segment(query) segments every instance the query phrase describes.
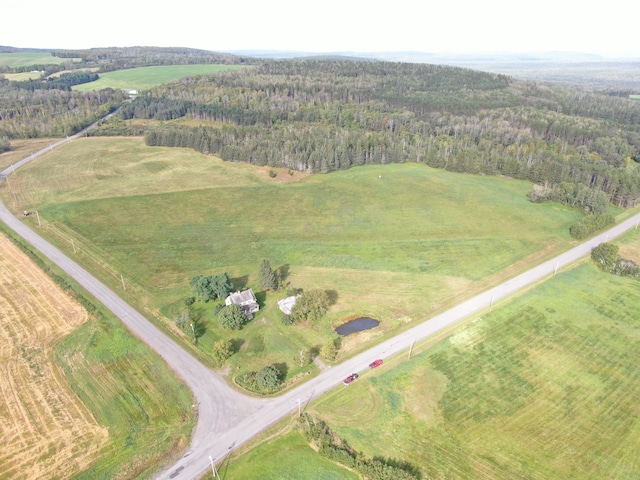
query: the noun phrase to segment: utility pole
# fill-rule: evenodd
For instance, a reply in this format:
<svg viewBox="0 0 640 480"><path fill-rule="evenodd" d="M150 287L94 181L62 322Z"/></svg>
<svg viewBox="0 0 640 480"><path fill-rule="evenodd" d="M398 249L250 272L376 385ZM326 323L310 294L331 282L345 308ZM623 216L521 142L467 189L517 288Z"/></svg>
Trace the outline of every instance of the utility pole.
<svg viewBox="0 0 640 480"><path fill-rule="evenodd" d="M126 287L123 275L122 274L120 275L123 288L123 290L126 290Z"/></svg>
<svg viewBox="0 0 640 480"><path fill-rule="evenodd" d="M214 479L217 478L219 479L220 478L215 467L215 465L212 456L209 456L213 477Z"/></svg>
<svg viewBox="0 0 640 480"><path fill-rule="evenodd" d="M39 213L36 209L36 214L38 222L39 227L41 227L40 216L39 218Z"/></svg>
<svg viewBox="0 0 640 480"><path fill-rule="evenodd" d="M490 303L490 308L489 312L493 311L492 310L492 308L494 300L494 296L491 296Z"/></svg>
<svg viewBox="0 0 640 480"><path fill-rule="evenodd" d="M301 417L301 400L299 399L297 399L298 409L298 417Z"/></svg>
<svg viewBox="0 0 640 480"><path fill-rule="evenodd" d="M416 340L413 340L410 346L410 348L408 354L408 359L410 359L412 351L415 341Z"/></svg>
<svg viewBox="0 0 640 480"><path fill-rule="evenodd" d="M74 240L72 239L70 239L74 253L76 253L76 249L74 244Z"/></svg>

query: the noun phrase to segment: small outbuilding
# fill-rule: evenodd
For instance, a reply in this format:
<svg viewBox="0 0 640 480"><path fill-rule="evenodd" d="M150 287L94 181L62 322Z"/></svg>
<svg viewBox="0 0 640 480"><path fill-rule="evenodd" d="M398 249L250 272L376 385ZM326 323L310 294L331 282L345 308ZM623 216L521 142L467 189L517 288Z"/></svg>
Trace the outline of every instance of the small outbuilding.
<svg viewBox="0 0 640 480"><path fill-rule="evenodd" d="M278 305L279 309L285 314L290 316L292 309L295 304L297 299L300 295L295 295L297 296L293 296L287 297L279 301L278 300Z"/></svg>
<svg viewBox="0 0 640 480"><path fill-rule="evenodd" d="M231 293L225 300L225 305L229 306L233 304L239 305L249 320L253 319L253 314L259 311L259 305L252 289L247 289L247 290Z"/></svg>

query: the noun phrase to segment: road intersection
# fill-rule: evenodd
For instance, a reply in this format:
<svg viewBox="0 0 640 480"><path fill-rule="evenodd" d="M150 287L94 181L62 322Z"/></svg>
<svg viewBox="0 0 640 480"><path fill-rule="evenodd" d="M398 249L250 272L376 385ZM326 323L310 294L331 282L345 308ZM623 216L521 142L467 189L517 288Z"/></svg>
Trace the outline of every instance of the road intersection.
<svg viewBox="0 0 640 480"><path fill-rule="evenodd" d="M0 203L0 220L58 266L119 318L132 333L158 353L191 390L197 402L198 420L187 452L175 463L157 474L156 479L199 479L211 466L211 462L218 462L235 449L287 415L296 414L301 407L336 386L343 388L342 380L353 372L362 372L374 359L385 359L412 348L415 343L426 339L477 313L489 310L495 303L555 274L561 268L589 254L592 249L601 243L611 240L640 224L640 213L626 220L607 231L547 261L432 318L336 366L327 369L314 378L276 398L259 399L242 394L230 387L221 376L203 365L105 285L19 220L17 216ZM0 180L15 172L15 168L54 148L54 144L0 172ZM83 135L84 131L72 137L56 142L56 147Z"/></svg>

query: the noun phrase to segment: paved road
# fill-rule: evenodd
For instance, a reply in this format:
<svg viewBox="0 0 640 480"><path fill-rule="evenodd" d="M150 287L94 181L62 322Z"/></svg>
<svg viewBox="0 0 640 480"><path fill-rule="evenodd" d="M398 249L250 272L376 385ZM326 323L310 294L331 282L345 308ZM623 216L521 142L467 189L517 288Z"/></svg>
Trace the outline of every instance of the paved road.
<svg viewBox="0 0 640 480"><path fill-rule="evenodd" d="M488 308L494 303L536 282L553 275L559 269L590 253L591 249L603 242L610 240L639 225L640 214L616 226L610 230L496 287L484 292L433 318L339 365L329 369L304 384L274 399L256 399L241 394L229 387L221 377L200 363L108 288L72 260L27 227L0 203L0 219L78 282L119 318L139 338L155 350L191 389L198 403L198 420L188 452L177 462L157 475L157 479L195 479L211 468L211 461L220 461L236 448L288 414L295 414L310 401L325 392L340 385L343 378L351 373L363 371L373 359L390 357L409 348L413 345L471 315ZM0 180L13 172L14 168L50 150L46 148L0 173ZM55 144L60 145L75 138L71 137Z"/></svg>

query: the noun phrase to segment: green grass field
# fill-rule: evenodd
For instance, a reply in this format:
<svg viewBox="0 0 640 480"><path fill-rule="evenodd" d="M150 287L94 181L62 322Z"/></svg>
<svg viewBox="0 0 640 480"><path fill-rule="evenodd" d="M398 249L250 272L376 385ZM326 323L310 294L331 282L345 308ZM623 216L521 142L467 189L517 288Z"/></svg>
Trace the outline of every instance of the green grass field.
<svg viewBox="0 0 640 480"><path fill-rule="evenodd" d="M48 53L36 52L22 52L20 53L0 53L0 65L13 68L34 65L59 65L70 59L66 59L55 57Z"/></svg>
<svg viewBox="0 0 640 480"><path fill-rule="evenodd" d="M74 90L83 91L91 91L109 88L127 90L132 89L140 91L149 89L155 86L177 80L184 77L202 75L246 67L235 65L223 65L203 64L201 65L176 65L143 67L121 70L100 74L100 78L97 81L79 85L73 87Z"/></svg>
<svg viewBox="0 0 640 480"><path fill-rule="evenodd" d="M7 80L12 81L21 81L36 80L41 78L41 72L23 72L21 73L10 74L8 73L2 74Z"/></svg>
<svg viewBox="0 0 640 480"><path fill-rule="evenodd" d="M636 400L640 394L640 322L636 313L640 308L639 281L607 275L586 261L564 271L522 295L497 306L492 312L474 317L445 340L415 345L410 361L405 354L386 360L382 367L363 373L350 387L340 387L326 394L306 410L324 419L334 431L364 455L405 460L421 469L424 479L609 479L630 480L640 478L640 457L636 454L640 439L639 407ZM239 478L251 478L265 471L264 480L285 478L290 469L298 468L297 459L280 454L282 446L272 440L227 463L230 472L243 472ZM623 257L640 262L640 232L634 230L617 240ZM306 445L296 430L290 430L283 443L295 441ZM274 457L281 460L277 469L272 468ZM313 465L314 458L305 458L305 462Z"/></svg>
<svg viewBox="0 0 640 480"><path fill-rule="evenodd" d="M331 391L311 408L323 418L353 447L368 454L402 459L420 467L426 478L467 479L635 479L640 478L640 458L636 452L640 441L639 409L637 399L640 394L640 322L637 315L640 305L638 281L606 275L587 263L562 273L519 298L475 320L444 341L427 348L407 362L406 354L363 376L350 387ZM634 232L624 240L640 248L640 233Z"/></svg>
<svg viewBox="0 0 640 480"><path fill-rule="evenodd" d="M191 408L193 401L190 391L179 382L163 361L130 334L117 319L90 322L61 341L56 350L56 357L72 387L91 411L98 422L109 429L109 444L100 452L97 460L93 466L75 477L79 479L112 478L148 478L157 471L159 465L163 464L188 445L192 429L195 425L196 416Z"/></svg>
<svg viewBox="0 0 640 480"><path fill-rule="evenodd" d="M297 480L301 479L310 480L359 480L359 476L320 456L308 445L300 433L293 431L266 442L252 450L237 460L232 457L224 460L218 468L220 477L230 479L257 480Z"/></svg>
<svg viewBox="0 0 640 480"><path fill-rule="evenodd" d="M185 149L148 147L138 138L92 138L76 141L22 168L3 195L8 206L17 200L16 211L38 209L43 226L39 230L115 288L121 290L121 273L127 282L126 299L149 312L151 317L171 317L182 308L184 298L190 294L189 279L197 274L229 272L237 287L255 287L258 266L263 257L286 272L285 282L294 287L331 290L335 301L325 319L317 325L284 327L275 303L285 292L257 292L263 307L258 318L240 333L221 330L212 314L212 304L195 304L205 330L197 349L206 357L212 343L222 336L236 340L241 352L233 357L232 366L251 369L276 361L289 363L289 378L306 371L290 363L300 348L319 346L332 336L332 328L354 315L367 314L383 322L378 330L345 339L342 350L348 354L490 286L571 245L568 228L581 213L555 204L532 204L526 199L529 183L507 179L454 174L415 164L371 166L323 175L306 176L279 171L275 178L269 178L268 169L226 162Z"/></svg>
<svg viewBox="0 0 640 480"><path fill-rule="evenodd" d="M193 398L188 388L180 382L162 359L144 344L132 336L122 324L85 292L79 294L85 299L84 308L89 304L97 307L89 317L89 321L58 341L54 349L53 358L60 371L78 397L90 411L96 422L108 431L108 439L105 446L92 455L94 461L90 467L72 478L78 479L117 478L149 478L158 470L159 466L168 463L188 445L197 415L193 408ZM81 287L66 278L64 285L59 282L65 276L47 260L40 260L37 264L58 279L57 283L68 291L83 292ZM45 452L33 462L47 462ZM14 237L3 225L0 231ZM59 477L68 478L68 472L61 471ZM51 425L42 425L43 431L47 432ZM53 416L67 414L53 412Z"/></svg>

